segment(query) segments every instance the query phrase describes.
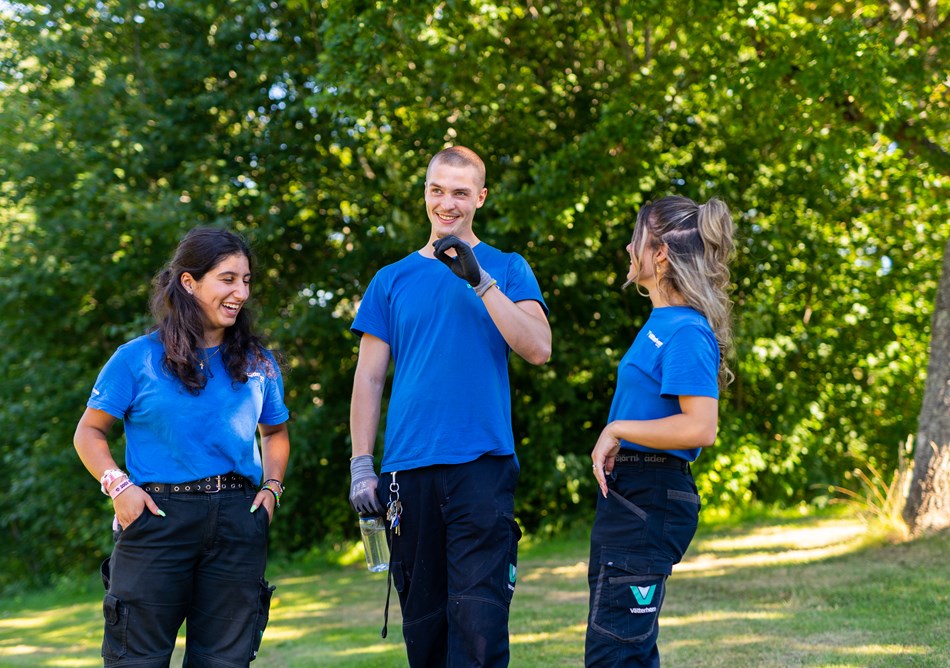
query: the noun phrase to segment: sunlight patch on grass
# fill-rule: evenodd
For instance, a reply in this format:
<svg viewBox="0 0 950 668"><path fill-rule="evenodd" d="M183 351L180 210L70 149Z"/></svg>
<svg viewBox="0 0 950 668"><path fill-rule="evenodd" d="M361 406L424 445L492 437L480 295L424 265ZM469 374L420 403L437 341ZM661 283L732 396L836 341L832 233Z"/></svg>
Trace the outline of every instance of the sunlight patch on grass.
<svg viewBox="0 0 950 668"><path fill-rule="evenodd" d="M73 605L35 613L27 616L8 618L3 619L1 626L20 629L48 628L53 624L62 623L70 616L79 614L81 615L92 614L101 603L95 605L83 604Z"/></svg>
<svg viewBox="0 0 950 668"><path fill-rule="evenodd" d="M755 566L808 563L843 555L856 550L865 543L866 527L862 522L843 520L829 520L805 527L794 527L776 526L760 528L739 536L706 539L698 542L699 555L693 557L689 556L674 568L677 574L700 572L708 576L712 570L722 575L728 569Z"/></svg>
<svg viewBox="0 0 950 668"><path fill-rule="evenodd" d="M730 636L720 636L716 641L716 645L722 647L742 647L759 645L761 644L775 642L775 636L759 634L738 634Z"/></svg>
<svg viewBox="0 0 950 668"><path fill-rule="evenodd" d="M82 654L85 648L79 647L61 647L55 650L48 647L39 647L32 645L21 644L0 650L0 660L4 657L29 661L30 665L69 668L81 668L89 666L102 666L102 659L95 656L76 659L74 655ZM53 651L65 653L68 657L61 657L49 656Z"/></svg>
<svg viewBox="0 0 950 668"><path fill-rule="evenodd" d="M708 612L692 615L682 615L665 617L661 619L661 626L668 627L684 626L701 623L705 623L742 620L747 621L755 620L774 621L779 621L789 618L787 614L775 612Z"/></svg>
<svg viewBox="0 0 950 668"><path fill-rule="evenodd" d="M288 619L299 618L305 615L309 615L322 616L329 611L332 611L337 601L311 601L307 603L288 603L277 608L272 607L271 612L273 616L283 619ZM274 616L274 611L278 613Z"/></svg>
<svg viewBox="0 0 950 668"><path fill-rule="evenodd" d="M347 649L330 652L336 656L358 656L367 655L390 654L403 650L401 645L397 646L388 642L386 643L378 643L370 645L363 645Z"/></svg>
<svg viewBox="0 0 950 668"><path fill-rule="evenodd" d="M807 526L773 526L757 528L744 535L731 538L711 539L702 541L703 548L725 552L748 549L778 549L783 551L791 548L812 549L835 545L852 540L864 534L867 528L862 522L847 520L827 520Z"/></svg>
<svg viewBox="0 0 950 668"><path fill-rule="evenodd" d="M558 641L569 640L585 634L587 626L586 623L564 626L557 632L519 633L510 633L510 644L515 645L529 644L546 641Z"/></svg>
<svg viewBox="0 0 950 668"><path fill-rule="evenodd" d="M30 618L17 618L4 620L3 625L11 628L26 629L42 627L49 623L48 618L51 615L43 615ZM58 612L55 616L59 617Z"/></svg>
<svg viewBox="0 0 950 668"><path fill-rule="evenodd" d="M548 605L571 603L586 606L589 598L589 591L585 589L583 590L575 591L561 590L549 592L544 595L545 601Z"/></svg>
<svg viewBox="0 0 950 668"><path fill-rule="evenodd" d="M552 576L569 578L580 577L586 577L588 566L586 562L581 561L569 566L541 567L532 566L529 571L524 569L519 572L519 582L531 582L541 580Z"/></svg>
<svg viewBox="0 0 950 668"><path fill-rule="evenodd" d="M899 645L862 645L850 648L850 651L860 655L879 656L889 656L893 655L902 656L914 655L919 656L927 656L933 653L929 648L917 646Z"/></svg>
<svg viewBox="0 0 950 668"><path fill-rule="evenodd" d="M0 657L5 656L14 656L32 654L39 652L41 649L35 646L21 644L15 646L0 648Z"/></svg>
<svg viewBox="0 0 950 668"><path fill-rule="evenodd" d="M267 642L286 641L299 640L314 630L312 628L303 626L289 626L285 624L277 625L269 625L266 630L265 637Z"/></svg>

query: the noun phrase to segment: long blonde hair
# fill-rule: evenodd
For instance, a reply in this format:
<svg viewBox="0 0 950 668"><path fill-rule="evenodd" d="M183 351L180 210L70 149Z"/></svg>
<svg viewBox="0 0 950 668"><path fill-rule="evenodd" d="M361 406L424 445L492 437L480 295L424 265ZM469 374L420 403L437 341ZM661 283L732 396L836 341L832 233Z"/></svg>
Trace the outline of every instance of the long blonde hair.
<svg viewBox="0 0 950 668"><path fill-rule="evenodd" d="M735 378L727 363L733 352L732 327L732 302L728 294L730 287L729 263L734 254L733 223L728 207L719 199L713 198L701 205L685 197L669 196L652 203L648 203L639 210L631 242L634 258L641 258L648 244L653 251L666 244L668 248L668 270L664 272L658 286L659 291L674 291L683 297L687 304L704 315L712 328L720 350L719 384L722 389Z"/></svg>

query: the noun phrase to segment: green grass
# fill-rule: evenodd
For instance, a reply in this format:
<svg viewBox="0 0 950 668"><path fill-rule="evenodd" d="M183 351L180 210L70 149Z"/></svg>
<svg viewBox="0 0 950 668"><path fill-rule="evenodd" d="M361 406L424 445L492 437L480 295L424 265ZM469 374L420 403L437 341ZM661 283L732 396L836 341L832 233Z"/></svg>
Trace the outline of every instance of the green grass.
<svg viewBox="0 0 950 668"><path fill-rule="evenodd" d="M947 666L950 655L950 559L950 533L895 545L869 535L859 521L838 517L773 519L702 531L670 581L661 623L660 650L666 666L733 667L852 667ZM369 574L360 563L340 566L300 562L273 565L268 576L278 587L258 664L276 668L324 666L395 667L406 666L396 595L391 606L389 639L379 638L386 587L386 574ZM572 538L525 541L521 551L518 586L510 618L512 667L582 666L587 607L586 566L588 548L585 535ZM99 665L101 585L93 579L7 598L0 603L0 665L7 667L74 667ZM172 663L180 666L180 649Z"/></svg>

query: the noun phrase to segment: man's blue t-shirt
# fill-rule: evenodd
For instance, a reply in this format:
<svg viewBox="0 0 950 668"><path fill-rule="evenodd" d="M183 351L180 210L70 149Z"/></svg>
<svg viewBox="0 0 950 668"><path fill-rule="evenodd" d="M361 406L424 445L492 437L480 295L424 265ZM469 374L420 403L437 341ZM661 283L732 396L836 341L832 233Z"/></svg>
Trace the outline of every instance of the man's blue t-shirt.
<svg viewBox="0 0 950 668"><path fill-rule="evenodd" d="M508 370L509 348L474 290L437 259L415 253L378 271L365 292L351 330L357 335L370 334L388 343L396 367L387 414L382 472L406 470L436 464L457 464L472 461L483 455L509 455L514 453ZM514 302L534 299L547 311L538 283L525 259L515 253L504 253L482 242L472 247L479 263L496 281L503 293Z"/></svg>
<svg viewBox="0 0 950 668"><path fill-rule="evenodd" d="M705 317L691 307L669 306L654 309L619 364L617 386L609 414L609 420L644 420L657 419L681 413L678 398L682 396L702 396L719 398L718 375L720 352L715 336ZM650 452L661 452L694 462L699 455L700 449L660 451L621 439L621 448Z"/></svg>
<svg viewBox="0 0 950 668"><path fill-rule="evenodd" d="M189 393L180 380L163 366L164 349L155 332L120 346L101 371L87 403L90 408L99 409L123 421L126 437L126 465L131 479L138 484L149 482L177 483L232 472L241 474L260 484L263 470L256 438L258 424L277 425L286 421L290 415L284 403L282 378L273 356L268 353L269 368L249 369L247 383L232 382L216 348L205 349L209 360L204 371L208 378L206 387L196 395Z"/></svg>

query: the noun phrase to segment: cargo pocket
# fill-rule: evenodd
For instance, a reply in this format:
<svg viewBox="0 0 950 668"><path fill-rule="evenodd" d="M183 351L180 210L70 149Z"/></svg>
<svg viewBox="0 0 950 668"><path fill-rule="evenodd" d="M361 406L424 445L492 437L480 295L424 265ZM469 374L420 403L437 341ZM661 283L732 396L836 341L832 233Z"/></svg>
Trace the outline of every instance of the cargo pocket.
<svg viewBox="0 0 950 668"><path fill-rule="evenodd" d="M698 519L702 501L698 495L687 491L672 489L668 489L662 540L665 553L672 563L678 563L688 548L698 528Z"/></svg>
<svg viewBox="0 0 950 668"><path fill-rule="evenodd" d="M517 566L518 544L522 535L522 531L514 518L506 515L503 519L509 524L509 543L506 562L505 561L504 585L503 590L506 603L510 605L515 589L517 577Z"/></svg>
<svg viewBox="0 0 950 668"><path fill-rule="evenodd" d="M600 568L591 611L591 628L620 642L631 643L644 642L656 635L658 618L665 594L666 574L647 573L642 570L646 565L633 554L604 550L601 557Z"/></svg>
<svg viewBox="0 0 950 668"><path fill-rule="evenodd" d="M110 660L121 659L127 652L128 609L118 598L110 594L106 594L103 603L103 612L105 624L101 656L105 659Z"/></svg>
<svg viewBox="0 0 950 668"><path fill-rule="evenodd" d="M254 635L249 659L252 661L256 658L262 642L263 635L269 619L269 609L271 604L272 596L276 586L271 586L263 577L260 582L258 605L258 612L254 628Z"/></svg>

